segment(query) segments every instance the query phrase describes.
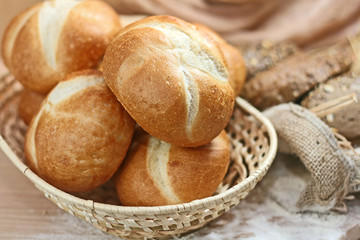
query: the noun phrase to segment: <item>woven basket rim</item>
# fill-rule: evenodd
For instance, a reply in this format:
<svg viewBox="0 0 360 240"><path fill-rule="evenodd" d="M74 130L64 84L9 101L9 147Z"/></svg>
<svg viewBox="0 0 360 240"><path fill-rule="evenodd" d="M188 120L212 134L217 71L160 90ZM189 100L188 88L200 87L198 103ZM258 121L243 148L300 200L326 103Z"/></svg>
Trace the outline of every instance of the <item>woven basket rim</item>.
<svg viewBox="0 0 360 240"><path fill-rule="evenodd" d="M109 212L115 212L119 214L132 215L166 214L170 213L186 211L206 207L210 207L226 200L250 187L253 182L257 182L264 176L274 160L276 154L278 142L276 132L271 122L258 110L242 98L236 96L236 104L253 116L264 125L267 131L269 139L269 150L267 153L258 169L248 177L236 185L221 193L214 196L209 197L192 201L192 202L173 205L160 206L144 207L145 206L138 207L115 205L96 202L92 200L86 200L72 195L56 188L42 179L28 168L16 155L1 135L0 136L0 147L15 166L28 178L35 184L65 201L94 210Z"/></svg>

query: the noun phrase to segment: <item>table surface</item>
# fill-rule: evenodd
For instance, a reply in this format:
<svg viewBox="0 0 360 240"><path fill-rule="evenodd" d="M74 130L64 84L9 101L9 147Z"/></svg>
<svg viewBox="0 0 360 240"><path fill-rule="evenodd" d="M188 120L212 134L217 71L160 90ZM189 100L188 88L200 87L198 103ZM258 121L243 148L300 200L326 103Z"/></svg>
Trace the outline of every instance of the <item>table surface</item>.
<svg viewBox="0 0 360 240"><path fill-rule="evenodd" d="M230 211L200 230L189 235L185 235L182 239L278 239L310 239L317 240L360 239L360 195L356 196L355 200L348 202L348 214L324 214L308 213L304 214L294 213L292 209L296 201L297 196L305 185L308 177L304 168L297 160L284 155L279 155L262 182L250 193L248 197ZM117 239L95 228L89 224L63 211L45 197L10 161L4 154L0 151L0 239L53 239L57 240L88 239Z"/></svg>

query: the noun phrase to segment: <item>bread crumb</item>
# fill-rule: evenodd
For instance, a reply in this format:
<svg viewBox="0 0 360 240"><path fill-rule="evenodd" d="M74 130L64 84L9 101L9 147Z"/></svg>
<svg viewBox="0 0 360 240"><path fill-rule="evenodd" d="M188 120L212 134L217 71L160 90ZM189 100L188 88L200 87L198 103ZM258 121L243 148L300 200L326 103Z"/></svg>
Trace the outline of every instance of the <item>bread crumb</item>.
<svg viewBox="0 0 360 240"><path fill-rule="evenodd" d="M326 116L326 121L330 123L334 121L334 117L333 114L330 114Z"/></svg>
<svg viewBox="0 0 360 240"><path fill-rule="evenodd" d="M271 41L267 40L263 40L261 44L263 47L268 49L272 47L273 45Z"/></svg>
<svg viewBox="0 0 360 240"><path fill-rule="evenodd" d="M324 84L323 87L324 91L328 93L330 93L334 92L335 89L334 88L332 85Z"/></svg>

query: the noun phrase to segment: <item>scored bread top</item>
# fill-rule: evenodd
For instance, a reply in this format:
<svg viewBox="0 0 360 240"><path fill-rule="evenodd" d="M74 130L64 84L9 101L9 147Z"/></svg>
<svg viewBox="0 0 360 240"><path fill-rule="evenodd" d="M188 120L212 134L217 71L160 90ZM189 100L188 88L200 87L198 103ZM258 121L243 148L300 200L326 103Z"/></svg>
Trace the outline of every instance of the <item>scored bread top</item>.
<svg viewBox="0 0 360 240"><path fill-rule="evenodd" d="M228 67L229 79L230 84L234 90L235 95L239 95L241 91L246 78L246 68L244 60L240 52L234 47L228 43L218 34L214 31L208 27L202 24L198 23L192 23L205 35L203 36L209 35L216 41L217 41L220 47L223 52L226 63Z"/></svg>
<svg viewBox="0 0 360 240"><path fill-rule="evenodd" d="M107 49L104 58L104 76L110 88L132 117L148 132L164 141L183 146L198 146L209 142L220 133L225 126L231 115L234 99L234 94L228 82L228 74L222 53L213 38L204 38L195 26L177 18L169 16L156 16L146 18L129 25L119 32Z"/></svg>
<svg viewBox="0 0 360 240"><path fill-rule="evenodd" d="M135 137L133 143L126 160L120 169L116 180L117 190L120 200L124 205L139 206L150 206L174 204L189 202L193 200L211 196L219 185L224 177L228 167L229 161L229 143L225 130L221 134L208 144L197 148L184 148L175 146L148 135L144 135L141 137Z"/></svg>
<svg viewBox="0 0 360 240"><path fill-rule="evenodd" d="M86 76L83 71L80 75L78 72L79 76L78 78L75 74L71 77L67 77L68 81L63 81L58 84L57 88L50 92L43 102L38 113L34 118L31 124L35 127L30 127L27 136L28 140L26 142L27 146L26 148L28 153L32 160L33 167L36 169L38 168L35 138L36 134L36 130L43 113L52 111L52 107L63 100L73 95L82 90L94 85L104 82L103 78L102 78L100 73L94 70L95 71L86 71L90 76ZM72 79L72 81L68 80Z"/></svg>
<svg viewBox="0 0 360 240"><path fill-rule="evenodd" d="M25 141L25 154L29 167L41 177L56 187L66 191L84 191L89 190L107 181L115 172L124 158L131 140L134 129L134 122L116 99L104 81L101 72L93 70L89 70L70 75L67 80L60 82L48 95L44 101L38 113L31 122Z"/></svg>

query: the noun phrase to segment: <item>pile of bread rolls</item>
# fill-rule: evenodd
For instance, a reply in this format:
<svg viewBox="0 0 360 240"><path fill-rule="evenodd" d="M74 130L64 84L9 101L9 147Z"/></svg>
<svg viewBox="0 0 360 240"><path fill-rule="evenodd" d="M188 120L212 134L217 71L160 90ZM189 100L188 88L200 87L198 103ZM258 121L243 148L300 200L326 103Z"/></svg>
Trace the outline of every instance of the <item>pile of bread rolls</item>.
<svg viewBox="0 0 360 240"><path fill-rule="evenodd" d="M19 114L29 126L25 141L25 153L28 166L42 178L57 188L69 192L89 191L106 182L115 174L117 193L122 204L134 206L152 206L182 203L210 196L214 193L225 175L229 164L229 142L224 129L232 114L235 96L234 89L238 95L246 76L245 65L239 52L205 26L192 24L171 16L154 16L142 19L124 27L115 11L103 1L52 0L40 3L24 11L14 18L5 32L2 49L5 64L18 81L25 87L19 106ZM101 63L101 71L94 69Z"/></svg>

